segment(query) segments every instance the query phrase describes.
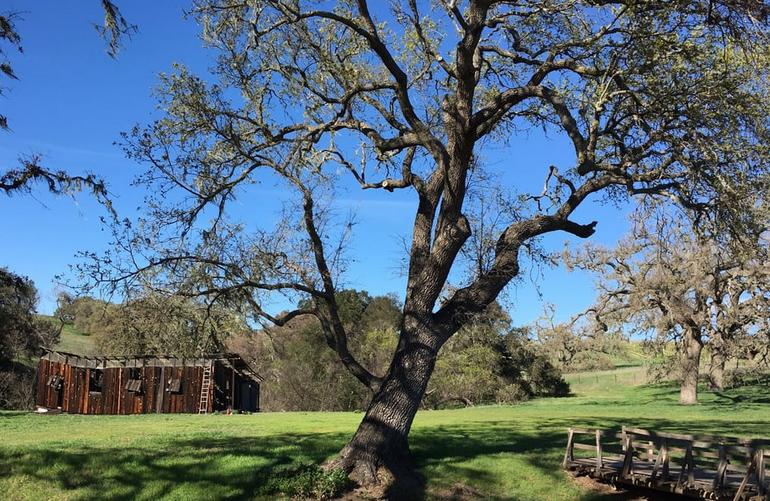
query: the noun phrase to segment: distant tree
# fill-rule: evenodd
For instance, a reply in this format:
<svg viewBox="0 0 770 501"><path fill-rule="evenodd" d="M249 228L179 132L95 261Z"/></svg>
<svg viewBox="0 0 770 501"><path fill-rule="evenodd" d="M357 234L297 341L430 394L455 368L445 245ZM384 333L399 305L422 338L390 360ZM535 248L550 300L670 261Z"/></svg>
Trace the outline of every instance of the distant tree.
<svg viewBox="0 0 770 501"><path fill-rule="evenodd" d="M17 275L11 272L6 268L0 268L0 327L0 369L9 367L14 360L21 358L35 356L40 354L40 349L44 347L51 347L58 340L58 329L51 328L49 322L42 321L37 317L36 308L38 299L37 290L29 278Z"/></svg>
<svg viewBox="0 0 770 501"><path fill-rule="evenodd" d="M680 402L684 404L697 403L697 386L703 348L708 345L711 354L711 380L713 388L722 389L725 362L736 351L735 343L746 341L740 333L747 336L756 331L757 323L770 316L767 299L770 286L767 263L767 249L756 234L753 241L729 242L715 240L687 223L685 218L676 221L652 218L647 214L637 217L634 232L613 250L590 247L577 261L599 273L599 299L591 310L599 325L623 330L627 328L652 335L660 343L674 342L677 347L681 383ZM648 220L656 220L658 224L649 224Z"/></svg>
<svg viewBox="0 0 770 501"><path fill-rule="evenodd" d="M210 308L187 298L148 293L121 304L111 303L85 296L76 298L61 296L55 315L63 321L71 324L80 331L94 337L97 350L100 354L113 355L161 354L180 356L198 356L204 354L221 352L224 348L224 339L231 335L241 334L249 329L245 322L235 312L225 311L218 307Z"/></svg>
<svg viewBox="0 0 770 501"><path fill-rule="evenodd" d="M107 314L96 332L96 345L100 353L112 355L160 354L188 357L224 352L224 339L249 329L246 325L235 313L217 308L212 309L185 298L161 295L149 293L141 297L132 299L123 304L109 305Z"/></svg>
<svg viewBox="0 0 770 501"><path fill-rule="evenodd" d="M158 91L163 117L126 135L125 147L131 158L146 163L147 211L136 225L114 227L118 243L108 255L95 259L82 271L98 285L128 293L149 288L201 296L212 302L246 306L252 317L281 326L303 314L315 315L335 356L373 395L359 429L335 463L365 485L389 478L414 479L407 437L443 345L519 275L522 255L547 234L561 231L580 238L591 237L598 222L576 221L579 207L591 197L666 199L735 229L745 211L744 198L728 196L768 169L766 67L757 56L768 47L768 7L764 1L510 1L478 0L426 2L406 0L376 4L363 0L333 4L296 0L269 0L252 4L231 0L197 0L191 10L216 61L204 79L182 65L163 77ZM415 202L407 255L407 279L398 344L386 373L372 374L352 355L336 296L346 269L345 244L351 227L331 208L343 174L366 190L409 190ZM462 252L477 225L469 189L474 173L491 168L483 153L495 151L507 170L534 167L515 163L524 157L507 140L542 128L565 139L575 154L568 166L543 165L543 191L503 182L518 176L500 176L501 205L485 213L497 216L477 242L495 243L492 252L475 261L467 280L445 297L450 277L461 276ZM275 226L266 223L260 212L232 208L232 204L258 200L249 188L265 181L280 186L286 210ZM269 306L276 293L314 306L276 314Z"/></svg>
<svg viewBox="0 0 770 501"><path fill-rule="evenodd" d="M335 356L333 351L323 349L329 343L317 318L311 315L301 315L281 326L269 326L262 330L228 339L227 344L231 349L245 356L269 382L264 388L265 408L276 410L319 410L334 411L363 409L371 397L371 391L360 384ZM397 330L401 312L399 302L392 296L371 296L364 291L344 290L337 293L342 320L349 334L349 352L369 371L385 371L397 344ZM305 309L312 306L304 303Z"/></svg>
<svg viewBox="0 0 770 501"><path fill-rule="evenodd" d="M502 309L496 301L483 313L475 317L443 346L423 404L432 408L458 402L467 405L495 402L502 403L515 403L537 396L563 396L569 393L569 386L563 379L560 371L548 361L529 338L527 329L513 329L510 318Z"/></svg>
<svg viewBox="0 0 770 501"><path fill-rule="evenodd" d="M622 356L624 351L624 337L615 333L609 333L596 329L589 323L583 322L585 316L579 315L566 322L555 322L554 317L555 310L549 306L546 311L535 323L533 327L534 336L539 351L545 355L549 361L565 372L607 369L614 368L611 356Z"/></svg>
<svg viewBox="0 0 770 501"><path fill-rule="evenodd" d="M31 406L32 371L28 367L30 360L40 355L43 348L50 348L57 342L60 330L57 326L36 316L36 307L38 299L37 291L33 283L29 278L17 275L4 268L0 268L0 408Z"/></svg>
<svg viewBox="0 0 770 501"><path fill-rule="evenodd" d="M57 308L54 313L54 316L64 322L73 326L79 331L88 335L95 334L99 332L106 316L110 313L108 310L110 303L90 297L75 297L63 292L57 299Z"/></svg>

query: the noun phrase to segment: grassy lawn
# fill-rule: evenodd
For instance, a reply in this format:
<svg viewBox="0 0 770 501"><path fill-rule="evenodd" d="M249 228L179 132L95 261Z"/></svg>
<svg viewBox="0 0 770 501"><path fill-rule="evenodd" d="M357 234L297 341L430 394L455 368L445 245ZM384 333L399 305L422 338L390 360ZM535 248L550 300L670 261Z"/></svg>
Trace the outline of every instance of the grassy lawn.
<svg viewBox="0 0 770 501"><path fill-rule="evenodd" d="M306 461L319 462L334 455L347 440L362 417L360 413L269 413L236 416L208 415L84 416L61 415L43 416L20 413L0 413L0 499L205 499L276 498L263 487L274 468ZM494 406L419 412L411 436L412 449L428 482L427 497L437 497L459 482L468 486L485 499L548 500L581 500L597 499L571 482L559 467L568 425L618 428L624 424L673 431L686 431L743 436L770 436L770 388L750 387L719 394L703 392L702 404L688 408L676 405L677 389L669 385L640 386L610 385L608 391L584 391L577 396L563 399L544 399L516 406ZM600 381L612 375L601 374Z"/></svg>

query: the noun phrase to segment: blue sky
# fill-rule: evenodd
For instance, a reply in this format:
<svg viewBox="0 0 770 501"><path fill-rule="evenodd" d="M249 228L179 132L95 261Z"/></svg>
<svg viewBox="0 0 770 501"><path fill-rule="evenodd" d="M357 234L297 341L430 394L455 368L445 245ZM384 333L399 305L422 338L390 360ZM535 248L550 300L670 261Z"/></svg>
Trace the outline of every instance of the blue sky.
<svg viewBox="0 0 770 501"><path fill-rule="evenodd" d="M13 131L0 134L0 167L12 166L20 154L42 153L47 167L67 169L71 173L94 172L107 180L120 215L131 216L142 203L142 190L129 185L133 178L142 168L125 158L114 142L135 123L146 123L157 114L152 93L159 72L169 71L173 62L180 62L197 72L205 72L211 57L201 48L196 24L181 17L186 1L149 2L135 0L119 3L126 18L140 28L115 61L109 58L92 24L102 20L98 0L71 2L5 0L4 10L23 12L18 28L23 38L24 55L13 55L13 66L20 80L14 81L0 103ZM104 210L86 195L55 198L38 188L31 196L0 197L0 233L5 240L0 246L0 265L32 278L40 291L40 312L49 313L55 308L55 275L66 273L78 250L100 251L106 247L109 235L99 224ZM405 281L395 272L401 255L400 238L408 233L415 198L407 194L371 193L350 188L339 193L338 207L356 212L358 221L351 254L354 259L346 285L378 294L393 292L402 297ZM543 301L557 305L557 318L564 319L590 305L594 296L592 276L559 268L546 270L534 280L526 279L511 289L508 304L516 324L532 322L542 313ZM530 186L537 191L550 164L567 167L572 159L569 143L557 136L549 138L538 131L512 142L509 149L494 148L484 152L481 161L503 172L503 181L519 187ZM580 208L575 217L579 222L600 221L592 241L612 245L627 227L624 211L594 202ZM267 187L238 202L239 210L272 219L270 191ZM552 234L545 240L548 249L561 250L565 241L578 242L565 234Z"/></svg>

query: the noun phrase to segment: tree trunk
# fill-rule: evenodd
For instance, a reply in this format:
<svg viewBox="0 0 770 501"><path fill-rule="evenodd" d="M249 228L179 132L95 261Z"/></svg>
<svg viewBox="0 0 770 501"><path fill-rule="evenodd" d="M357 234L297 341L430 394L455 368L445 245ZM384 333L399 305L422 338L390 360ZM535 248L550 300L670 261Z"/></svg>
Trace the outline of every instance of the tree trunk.
<svg viewBox="0 0 770 501"><path fill-rule="evenodd" d="M702 349L702 345L694 329L689 329L684 332L681 360L682 376L679 401L682 405L692 405L698 403L697 397L700 360Z"/></svg>
<svg viewBox="0 0 770 501"><path fill-rule="evenodd" d="M347 472L352 480L363 486L381 486L389 497L398 492L408 497L417 490L422 489L422 481L415 472L407 439L410 429L431 375L434 369L436 356L441 344L438 338L427 330L423 334L403 330L398 347L385 378L373 398L359 427L351 440L341 451L338 458L328 464L329 468L338 467Z"/></svg>
<svg viewBox="0 0 770 501"><path fill-rule="evenodd" d="M711 360L709 374L710 390L721 391L724 389L724 375L727 358L721 349L713 349L711 355Z"/></svg>

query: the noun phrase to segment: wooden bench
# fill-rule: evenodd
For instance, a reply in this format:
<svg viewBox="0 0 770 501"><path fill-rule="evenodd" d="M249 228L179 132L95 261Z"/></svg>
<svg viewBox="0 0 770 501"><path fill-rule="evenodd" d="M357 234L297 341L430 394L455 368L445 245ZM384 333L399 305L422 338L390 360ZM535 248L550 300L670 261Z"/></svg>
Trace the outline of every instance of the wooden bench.
<svg viewBox="0 0 770 501"><path fill-rule="evenodd" d="M623 427L620 433L596 429L570 428L562 467L579 475L587 475L608 483L636 486L703 499L748 500L770 500L770 440L743 440L735 438L650 431L638 428Z"/></svg>

